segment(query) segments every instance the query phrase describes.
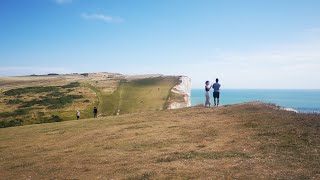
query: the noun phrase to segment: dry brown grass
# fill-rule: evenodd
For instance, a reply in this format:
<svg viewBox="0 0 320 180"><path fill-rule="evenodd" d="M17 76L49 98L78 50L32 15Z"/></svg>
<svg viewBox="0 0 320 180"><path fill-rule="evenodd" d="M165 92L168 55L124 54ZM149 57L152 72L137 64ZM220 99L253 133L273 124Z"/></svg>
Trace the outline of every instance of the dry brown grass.
<svg viewBox="0 0 320 180"><path fill-rule="evenodd" d="M125 115L95 119L36 125L0 129L0 150L1 154L0 173L2 179L135 179L275 179L320 179L320 130L320 116L300 114L277 110L272 106L259 103L253 103L214 108L206 108L200 107Z"/></svg>

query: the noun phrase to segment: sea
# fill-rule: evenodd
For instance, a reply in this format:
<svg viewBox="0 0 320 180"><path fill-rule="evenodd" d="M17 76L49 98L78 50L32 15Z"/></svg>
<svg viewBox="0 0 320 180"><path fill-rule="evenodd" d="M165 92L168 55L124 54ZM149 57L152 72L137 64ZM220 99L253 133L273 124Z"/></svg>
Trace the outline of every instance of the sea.
<svg viewBox="0 0 320 180"><path fill-rule="evenodd" d="M220 105L225 105L241 103L246 102L258 101L262 102L275 104L282 107L287 108L291 108L301 113L320 113L320 90L277 90L247 89L224 89L220 91ZM205 91L202 89L191 89L191 102L192 106L198 105L200 104L204 104L205 100ZM213 104L212 90L210 91L212 104Z"/></svg>

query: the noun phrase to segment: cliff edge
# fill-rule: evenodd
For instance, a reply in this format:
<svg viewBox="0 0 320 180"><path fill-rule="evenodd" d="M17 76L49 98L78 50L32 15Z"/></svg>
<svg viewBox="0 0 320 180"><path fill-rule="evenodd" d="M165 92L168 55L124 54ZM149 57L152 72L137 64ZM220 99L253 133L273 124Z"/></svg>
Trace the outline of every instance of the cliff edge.
<svg viewBox="0 0 320 180"><path fill-rule="evenodd" d="M183 101L171 102L168 108L169 109L177 109L181 108L190 107L191 105L191 78L190 78L186 76L180 76L180 83L172 88L171 92L179 95L183 96Z"/></svg>

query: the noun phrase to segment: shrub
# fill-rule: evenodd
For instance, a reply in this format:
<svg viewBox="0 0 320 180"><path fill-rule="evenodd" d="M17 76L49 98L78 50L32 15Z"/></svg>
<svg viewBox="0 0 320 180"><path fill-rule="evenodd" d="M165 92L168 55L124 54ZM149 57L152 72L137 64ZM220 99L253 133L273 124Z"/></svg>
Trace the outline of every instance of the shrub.
<svg viewBox="0 0 320 180"><path fill-rule="evenodd" d="M57 115L52 115L50 118L46 117L48 118L43 118L39 120L39 123L50 123L57 122L61 122L64 120L62 118Z"/></svg>
<svg viewBox="0 0 320 180"><path fill-rule="evenodd" d="M21 115L25 115L29 110L25 109L17 109L19 110L15 110L14 112L4 112L0 113L0 117L6 118L9 117L17 116Z"/></svg>
<svg viewBox="0 0 320 180"><path fill-rule="evenodd" d="M50 93L46 96L57 97L64 96L64 93L62 92L56 91L51 93Z"/></svg>
<svg viewBox="0 0 320 180"><path fill-rule="evenodd" d="M71 103L75 100L73 99L80 99L84 97L81 95L68 95L66 96L62 96L58 98L53 98L48 96L43 99L39 100L33 100L23 103L23 105L19 107L28 107L36 105L45 106L49 108L50 109L56 109L63 108L66 104Z"/></svg>
<svg viewBox="0 0 320 180"><path fill-rule="evenodd" d="M48 122L59 122L63 121L63 119L57 115L52 115L51 118L48 119Z"/></svg>
<svg viewBox="0 0 320 180"><path fill-rule="evenodd" d="M80 83L78 82L72 82L72 83L65 85L61 86L61 88L73 88L81 86L80 85Z"/></svg>
<svg viewBox="0 0 320 180"><path fill-rule="evenodd" d="M45 113L43 112L38 112L38 115L41 116L45 116Z"/></svg>
<svg viewBox="0 0 320 180"><path fill-rule="evenodd" d="M0 128L4 128L9 127L18 126L22 125L23 121L20 119L15 119L17 120L4 121L0 122Z"/></svg>
<svg viewBox="0 0 320 180"><path fill-rule="evenodd" d="M60 93L58 92L60 88L66 89L78 87L80 86L80 83L78 82L73 82L71 83L66 85L60 86L39 86L29 87L13 89L9 90L4 92L4 95L9 96L18 96L22 94L31 93L38 93L51 92Z"/></svg>
<svg viewBox="0 0 320 180"><path fill-rule="evenodd" d="M23 103L23 101L19 99L10 99L7 103L8 105L19 104Z"/></svg>
<svg viewBox="0 0 320 180"><path fill-rule="evenodd" d="M31 93L40 93L47 92L58 91L59 89L58 87L54 86L37 86L33 87L29 87L13 89L9 90L4 92L4 95L9 96L18 96L22 94Z"/></svg>

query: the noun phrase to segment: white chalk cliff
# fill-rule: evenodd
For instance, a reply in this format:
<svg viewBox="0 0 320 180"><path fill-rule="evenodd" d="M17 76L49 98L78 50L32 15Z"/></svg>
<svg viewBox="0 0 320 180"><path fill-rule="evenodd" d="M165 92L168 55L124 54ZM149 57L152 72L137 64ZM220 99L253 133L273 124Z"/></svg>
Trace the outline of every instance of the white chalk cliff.
<svg viewBox="0 0 320 180"><path fill-rule="evenodd" d="M175 93L182 95L183 95L184 99L183 101L179 102L171 102L168 108L169 109L177 109L181 108L190 107L191 105L191 80L190 78L185 76L181 76L180 79L180 84L177 85L173 87L172 92Z"/></svg>

